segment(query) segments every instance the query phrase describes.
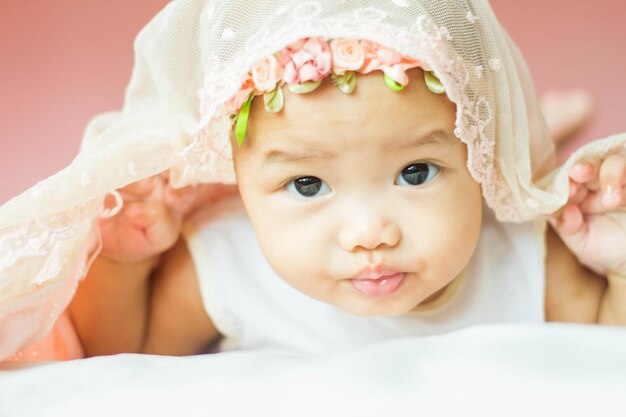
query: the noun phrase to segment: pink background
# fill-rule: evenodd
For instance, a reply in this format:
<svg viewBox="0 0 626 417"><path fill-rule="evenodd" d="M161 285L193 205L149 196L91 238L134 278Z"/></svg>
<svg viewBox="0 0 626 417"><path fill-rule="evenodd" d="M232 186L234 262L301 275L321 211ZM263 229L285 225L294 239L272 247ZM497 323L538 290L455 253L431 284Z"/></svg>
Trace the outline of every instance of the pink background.
<svg viewBox="0 0 626 417"><path fill-rule="evenodd" d="M98 113L119 108L132 65L132 41L139 29L168 1L162 0L110 0L106 1L64 0L36 0L22 1L0 0L0 200L1 204L67 165L77 153L83 129L90 118ZM540 92L550 88L585 87L594 94L598 110L592 122L572 143L571 148L585 141L626 130L626 55L624 44L626 38L626 2L619 0L580 0L558 1L532 0L492 0L492 7L526 57Z"/></svg>

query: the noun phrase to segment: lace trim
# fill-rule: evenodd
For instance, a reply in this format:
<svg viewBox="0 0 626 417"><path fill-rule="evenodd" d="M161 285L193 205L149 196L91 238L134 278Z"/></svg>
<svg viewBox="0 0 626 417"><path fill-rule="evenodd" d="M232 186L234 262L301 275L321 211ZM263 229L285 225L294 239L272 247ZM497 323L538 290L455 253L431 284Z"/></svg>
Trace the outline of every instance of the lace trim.
<svg viewBox="0 0 626 417"><path fill-rule="evenodd" d="M309 1L301 4L292 10L291 24L263 30L247 43L241 59L229 65L234 70L228 71L217 55L209 57L205 86L200 93L200 121L199 128L191 144L183 151L178 167L179 176L184 183L219 182L234 183L235 179L230 142L232 123L223 107L224 103L237 91L249 68L261 58L300 38L322 34L326 39L337 38L353 38L355 34L394 49L403 54L420 59L432 68L445 86L449 97L457 106L455 135L468 146L468 169L475 180L481 184L485 200L495 210L499 220L518 221L523 217L520 205L515 199L494 162L495 140L493 117L493 105L488 97L475 90L475 85L484 85L486 71L499 71L501 64L499 58L489 58L487 62L480 62L472 66L455 54L450 45L451 37L449 29L435 25L426 15L419 16L412 26L403 28L384 23L387 16L384 11L372 8L355 11L353 15L335 18L321 17L322 8L317 2ZM232 28L225 28L223 34L228 39L237 35ZM468 11L467 19L473 24L478 24L478 18ZM288 10L286 6L276 10L275 15L285 14Z"/></svg>
<svg viewBox="0 0 626 417"><path fill-rule="evenodd" d="M51 254L58 243L64 241L75 238L84 225L86 220L95 218L100 211L101 201L97 200L57 214L37 219L31 222L2 230L0 234L0 301L2 301L3 288L9 269L15 266L21 261L28 258L46 257ZM47 263L34 282L40 284L46 280L42 276L54 277L59 268Z"/></svg>
<svg viewBox="0 0 626 417"><path fill-rule="evenodd" d="M78 282L84 275L99 249L98 239L89 241L97 232L94 221L101 212L102 201L98 199L62 213L52 215L21 225L2 230L0 234L0 359L5 358L20 349L34 344L51 330L56 320L69 303Z"/></svg>

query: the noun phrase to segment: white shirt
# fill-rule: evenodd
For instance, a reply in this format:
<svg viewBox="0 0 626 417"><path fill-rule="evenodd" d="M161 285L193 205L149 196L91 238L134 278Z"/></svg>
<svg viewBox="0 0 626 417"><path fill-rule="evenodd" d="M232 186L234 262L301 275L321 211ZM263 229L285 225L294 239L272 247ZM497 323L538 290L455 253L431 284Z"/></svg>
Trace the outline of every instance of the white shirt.
<svg viewBox="0 0 626 417"><path fill-rule="evenodd" d="M475 253L464 271L434 303L400 317L358 317L336 307L314 299L291 287L273 271L263 256L250 223L239 199L230 199L219 203L186 224L184 234L196 268L205 309L224 338L220 350L275 348L306 353L324 353L339 349L348 349L391 338L436 334L479 323L514 322L544 322L544 252L543 227L540 223L503 224L496 221L491 211L485 207L482 230Z"/></svg>

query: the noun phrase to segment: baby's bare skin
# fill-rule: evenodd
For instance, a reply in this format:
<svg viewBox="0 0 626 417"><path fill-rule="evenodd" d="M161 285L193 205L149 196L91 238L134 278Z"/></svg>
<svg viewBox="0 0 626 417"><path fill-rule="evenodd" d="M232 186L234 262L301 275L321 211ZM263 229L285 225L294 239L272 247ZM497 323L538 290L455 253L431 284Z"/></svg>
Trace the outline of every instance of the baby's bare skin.
<svg viewBox="0 0 626 417"><path fill-rule="evenodd" d="M194 264L184 241L180 238L181 226L185 215L212 202L217 198L237 192L231 187L207 187L199 191L184 190L174 194L168 187L166 178L160 176L128 187L121 191L126 203L122 212L112 219L103 220L101 226L104 248L80 286L69 309L88 356L126 352L140 352L160 354L183 355L198 353L209 343L220 336L204 308ZM606 280L580 265L576 258L555 233L548 227L546 270L546 316L549 321L597 322L606 287ZM558 135L567 130L560 130L554 140L563 140ZM385 90L380 94L391 94Z"/></svg>
<svg viewBox="0 0 626 417"><path fill-rule="evenodd" d="M119 191L124 201L122 211L112 218L100 220L99 224L103 247L77 291L70 305L70 314L88 356L128 352L143 352L149 340L147 323L151 322L150 315L158 311L158 303L150 307L150 298L160 300L160 285L156 275L170 267L169 256L166 261L161 260L162 255L169 252L180 238L183 219L204 205L211 204L216 199L237 193L233 187L218 185L208 185L175 190L169 187L167 175L159 175L129 185ZM191 288L197 283L190 282Z"/></svg>

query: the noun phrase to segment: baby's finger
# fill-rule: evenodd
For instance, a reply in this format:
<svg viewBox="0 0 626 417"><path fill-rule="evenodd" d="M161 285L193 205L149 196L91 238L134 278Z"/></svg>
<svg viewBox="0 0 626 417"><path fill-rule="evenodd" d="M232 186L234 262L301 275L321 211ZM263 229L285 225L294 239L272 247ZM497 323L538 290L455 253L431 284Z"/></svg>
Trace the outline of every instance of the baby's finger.
<svg viewBox="0 0 626 417"><path fill-rule="evenodd" d="M127 185L118 191L131 194L149 194L154 185L152 177L149 177Z"/></svg>
<svg viewBox="0 0 626 417"><path fill-rule="evenodd" d="M170 211L161 201L160 204L154 202L153 206L155 215L153 223L145 229L145 235L148 241L152 245L154 249L160 252L167 250L176 242L180 234L183 217L181 213Z"/></svg>
<svg viewBox="0 0 626 417"><path fill-rule="evenodd" d="M119 192L126 204L139 201L144 201L150 197L160 186L160 182L158 178L154 177L149 177L128 185L119 190Z"/></svg>
<svg viewBox="0 0 626 417"><path fill-rule="evenodd" d="M583 200L577 204L582 211L585 215L602 214L609 212L615 211L617 207L608 207L604 204L603 199L604 195L600 192L589 192ZM626 205L626 199L625 195L626 193L622 192L621 195L621 200L617 206L622 205Z"/></svg>
<svg viewBox="0 0 626 417"><path fill-rule="evenodd" d="M557 223L557 228L560 233L566 235L574 235L580 233L584 231L584 218L582 213L580 209L575 205L567 205L563 211L561 217Z"/></svg>
<svg viewBox="0 0 626 417"><path fill-rule="evenodd" d="M577 205L584 201L589 193L588 189L585 185L579 184L574 181L570 179L569 203Z"/></svg>
<svg viewBox="0 0 626 417"><path fill-rule="evenodd" d="M574 164L570 169L569 174L568 174L570 178L578 183L584 184L596 178L598 174L600 165L600 161L596 160L581 160Z"/></svg>
<svg viewBox="0 0 626 417"><path fill-rule="evenodd" d="M621 204L624 181L626 177L626 159L618 155L611 155L605 159L600 168L599 176L602 196L602 202L606 208L614 208Z"/></svg>
<svg viewBox="0 0 626 417"><path fill-rule="evenodd" d="M569 247L574 253L578 253L584 246L585 242L588 238L588 227L584 215L576 205L567 205L561 212L548 218L548 220L567 247Z"/></svg>
<svg viewBox="0 0 626 417"><path fill-rule="evenodd" d="M147 202L135 203L127 206L126 211L126 215L130 223L135 227L145 229L152 226L162 217L167 216L167 211L162 202L158 201L151 201Z"/></svg>
<svg viewBox="0 0 626 417"><path fill-rule="evenodd" d="M166 204L171 210L179 212L184 213L192 203L197 193L197 186L191 186L179 189L174 189L170 186L166 186L164 194L164 200Z"/></svg>
<svg viewBox="0 0 626 417"><path fill-rule="evenodd" d="M142 228L147 239L157 250L164 250L175 241L180 231L180 226L182 222L182 215L178 213L171 213L162 201L151 201L146 203L133 205L128 208L127 214L134 227Z"/></svg>
<svg viewBox="0 0 626 417"><path fill-rule="evenodd" d="M569 179L569 196L570 198L574 196L575 196L579 189L580 188L577 182L576 182L571 179Z"/></svg>

